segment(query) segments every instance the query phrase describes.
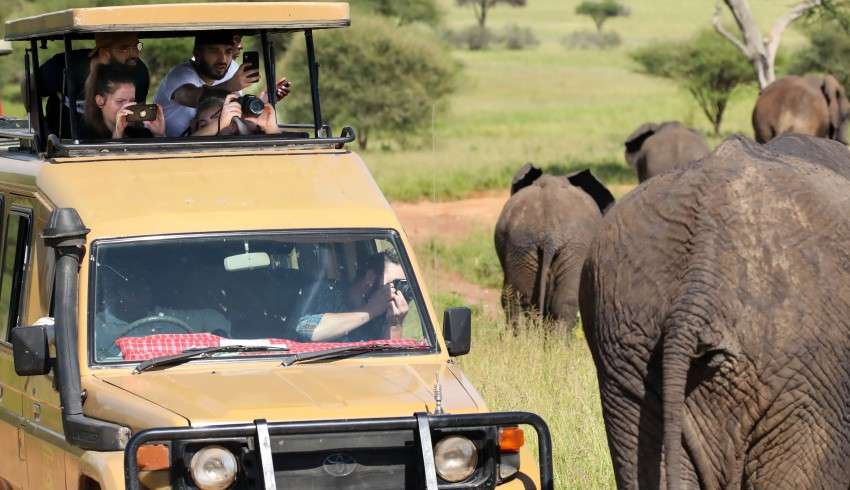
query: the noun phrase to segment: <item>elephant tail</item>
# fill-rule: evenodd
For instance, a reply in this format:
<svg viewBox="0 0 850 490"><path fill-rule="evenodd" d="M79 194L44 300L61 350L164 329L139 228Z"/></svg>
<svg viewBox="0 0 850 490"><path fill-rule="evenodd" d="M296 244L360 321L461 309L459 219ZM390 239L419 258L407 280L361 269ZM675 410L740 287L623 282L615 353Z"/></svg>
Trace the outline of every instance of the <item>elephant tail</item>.
<svg viewBox="0 0 850 490"><path fill-rule="evenodd" d="M663 375L662 380L663 444L667 490L676 490L682 487L681 475L682 459L685 450L682 440L685 413L684 413L687 376L696 346L695 342L690 335L682 335L683 332L667 328L663 339L662 368Z"/></svg>
<svg viewBox="0 0 850 490"><path fill-rule="evenodd" d="M550 315L549 306L547 303L547 291L549 287L549 280L550 266L554 257L554 251L549 247L544 247L540 253L540 262L538 290L537 304L542 317L545 318Z"/></svg>

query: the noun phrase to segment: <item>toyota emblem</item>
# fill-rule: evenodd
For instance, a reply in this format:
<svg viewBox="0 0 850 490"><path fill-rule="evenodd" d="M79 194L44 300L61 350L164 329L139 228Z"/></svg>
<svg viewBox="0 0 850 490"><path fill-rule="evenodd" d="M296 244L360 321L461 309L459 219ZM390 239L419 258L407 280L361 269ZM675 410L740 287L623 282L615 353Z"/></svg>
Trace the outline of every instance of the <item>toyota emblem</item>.
<svg viewBox="0 0 850 490"><path fill-rule="evenodd" d="M351 474L356 470L357 464L356 460L350 455L343 453L333 453L324 458L323 463L323 469L330 476L339 478L347 476Z"/></svg>

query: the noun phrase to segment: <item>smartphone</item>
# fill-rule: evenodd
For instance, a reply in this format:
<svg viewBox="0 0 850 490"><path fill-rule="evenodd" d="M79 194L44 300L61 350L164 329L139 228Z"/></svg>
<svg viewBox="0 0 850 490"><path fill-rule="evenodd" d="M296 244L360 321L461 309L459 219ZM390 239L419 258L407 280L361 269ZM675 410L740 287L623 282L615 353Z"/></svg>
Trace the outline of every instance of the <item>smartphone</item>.
<svg viewBox="0 0 850 490"><path fill-rule="evenodd" d="M127 115L126 120L129 122L155 121L157 117L158 108L156 104L136 104L127 107L126 109L132 111L132 114Z"/></svg>
<svg viewBox="0 0 850 490"><path fill-rule="evenodd" d="M258 70L260 69L259 52L255 51L247 51L243 53L243 57L242 59L243 65L250 65L253 69Z"/></svg>

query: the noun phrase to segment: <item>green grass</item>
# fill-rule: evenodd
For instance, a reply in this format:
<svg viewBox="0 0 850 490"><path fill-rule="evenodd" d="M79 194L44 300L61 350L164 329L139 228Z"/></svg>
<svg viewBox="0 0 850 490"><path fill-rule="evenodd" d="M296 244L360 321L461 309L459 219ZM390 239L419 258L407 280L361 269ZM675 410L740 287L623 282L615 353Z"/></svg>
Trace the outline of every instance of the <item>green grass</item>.
<svg viewBox="0 0 850 490"><path fill-rule="evenodd" d="M607 51L578 51L566 49L559 40L576 29L593 29L592 22L573 13L578 0L533 0L526 8L496 7L487 23L496 31L513 22L533 30L542 43L538 47L525 51L494 50L477 52L455 51L455 56L465 65L460 91L451 97L449 110L435 113L433 130L427 130L425 147L401 151L368 150L363 156L390 200L415 200L424 198L453 199L484 189L506 189L515 170L528 160L544 166L578 167L586 165L594 169L602 162L619 175L629 171L624 162L622 141L643 122L676 119L708 133L711 126L688 95L669 82L634 72L637 67L628 57L629 50L648 42L661 39L683 40L709 25L715 2L683 2L676 0L634 0L627 2L633 11L629 18L609 20L605 28L618 31L625 41L622 47ZM751 135L750 114L757 93L754 87L740 91L729 106L721 137L709 137L712 146L733 131ZM789 7L783 1L749 0L755 16L765 28ZM443 0L449 28L458 29L474 22L470 9L455 7L453 1ZM792 29L784 35L783 48L802 44L802 36Z"/></svg>
<svg viewBox="0 0 850 490"><path fill-rule="evenodd" d="M458 273L468 281L489 288L501 288L502 282L502 271L493 245L493 227L470 230L464 239L458 243L448 244L443 240L436 238L431 239L416 250L417 256L434 259L448 269Z"/></svg>
<svg viewBox="0 0 850 490"><path fill-rule="evenodd" d="M459 364L488 404L488 408L495 411L518 410L535 412L545 419L552 433L554 452L555 489L585 489L614 488L614 479L601 412L594 366L580 327L565 333L550 334L547 340L544 325L526 321L520 326L518 335L514 335L498 309L489 313L480 305L472 304L451 289L451 284L443 284L431 294L438 314L449 307L470 306L473 311L473 338L471 353L459 359ZM472 231L465 240L450 246L438 246L428 243L416 254L435 253L439 263L459 273L469 280L488 287L500 287L501 273L492 244L492 231L484 228ZM536 449L536 439L528 427L529 444Z"/></svg>
<svg viewBox="0 0 850 490"><path fill-rule="evenodd" d="M601 412L594 366L580 327L567 334L545 336L543 325L532 323L521 324L518 335L514 335L502 319L485 315L476 307L473 314L473 336L471 353L459 359L459 364L493 411L521 410L534 412L545 419L552 433L554 457L555 489L590 489L615 488L614 479ZM436 292L433 297L438 312L448 307L464 305L464 299L451 292ZM536 449L536 440L531 429L525 428L529 443Z"/></svg>

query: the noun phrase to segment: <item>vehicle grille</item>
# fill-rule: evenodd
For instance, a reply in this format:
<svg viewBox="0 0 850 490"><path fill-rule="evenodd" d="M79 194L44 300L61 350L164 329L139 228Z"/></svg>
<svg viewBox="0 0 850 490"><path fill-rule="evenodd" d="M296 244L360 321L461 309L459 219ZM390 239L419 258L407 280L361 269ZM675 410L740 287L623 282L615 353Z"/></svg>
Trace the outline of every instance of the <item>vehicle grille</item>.
<svg viewBox="0 0 850 490"><path fill-rule="evenodd" d="M380 431L358 433L338 434L277 436L271 438L276 483L278 488L321 489L391 489L418 488L423 478L418 447L411 431Z"/></svg>

